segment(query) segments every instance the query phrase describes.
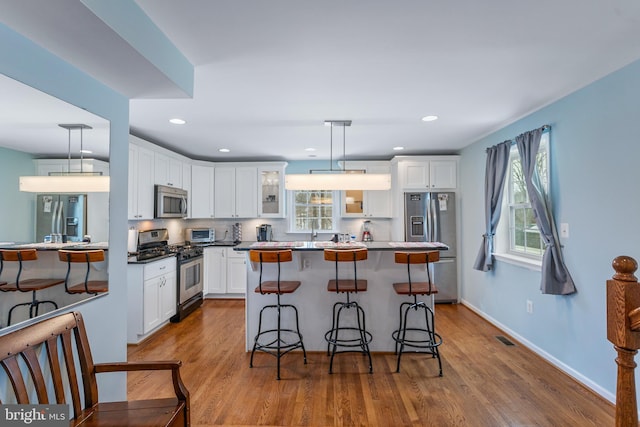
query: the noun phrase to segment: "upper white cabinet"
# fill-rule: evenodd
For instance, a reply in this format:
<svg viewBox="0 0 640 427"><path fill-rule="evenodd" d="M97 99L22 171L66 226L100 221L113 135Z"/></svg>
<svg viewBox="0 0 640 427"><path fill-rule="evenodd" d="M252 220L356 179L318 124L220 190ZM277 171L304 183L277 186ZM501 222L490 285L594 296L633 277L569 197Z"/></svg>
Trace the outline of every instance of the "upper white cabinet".
<svg viewBox="0 0 640 427"><path fill-rule="evenodd" d="M154 215L154 153L150 149L134 144L129 144L128 194L128 219L135 220L152 219Z"/></svg>
<svg viewBox="0 0 640 427"><path fill-rule="evenodd" d="M398 169L400 189L405 190L423 190L425 191L437 189L457 189L457 174L458 156L439 156L431 158L425 157L420 159L408 157L399 160L398 165Z"/></svg>
<svg viewBox="0 0 640 427"><path fill-rule="evenodd" d="M341 213L343 217L370 217L387 218L392 216L391 203L391 190L346 190L342 192L341 203ZM389 161L372 161L368 162L352 161L347 163L347 169L360 170L364 173L379 174L389 174L391 170Z"/></svg>
<svg viewBox="0 0 640 427"><path fill-rule="evenodd" d="M253 166L220 167L216 166L214 172L214 209L216 218L255 218L258 214L258 184L257 167Z"/></svg>
<svg viewBox="0 0 640 427"><path fill-rule="evenodd" d="M155 184L169 186L177 188L183 188L183 163L180 159L174 158L165 154L156 152L155 155L155 169L154 173L155 179Z"/></svg>
<svg viewBox="0 0 640 427"><path fill-rule="evenodd" d="M285 218L284 208L285 193L284 184L284 177L286 162L272 164L264 164L258 167L258 217L263 218Z"/></svg>
<svg viewBox="0 0 640 427"><path fill-rule="evenodd" d="M190 218L214 218L214 167L212 166L197 164L191 165L191 191L189 196L191 211Z"/></svg>

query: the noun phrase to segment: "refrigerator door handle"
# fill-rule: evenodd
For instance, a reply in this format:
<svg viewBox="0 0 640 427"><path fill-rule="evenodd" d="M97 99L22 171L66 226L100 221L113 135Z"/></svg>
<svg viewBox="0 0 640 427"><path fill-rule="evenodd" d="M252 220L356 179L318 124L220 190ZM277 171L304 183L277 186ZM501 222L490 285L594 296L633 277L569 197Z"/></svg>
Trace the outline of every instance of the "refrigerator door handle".
<svg viewBox="0 0 640 427"><path fill-rule="evenodd" d="M55 234L57 232L56 227L57 223L56 218L57 220L58 207L59 201L55 201L54 204L51 221L51 234Z"/></svg>
<svg viewBox="0 0 640 427"><path fill-rule="evenodd" d="M431 231L430 240L432 242L438 241L439 231L439 225L437 211L436 200L433 198L431 198L430 203L430 215L432 218L432 227Z"/></svg>

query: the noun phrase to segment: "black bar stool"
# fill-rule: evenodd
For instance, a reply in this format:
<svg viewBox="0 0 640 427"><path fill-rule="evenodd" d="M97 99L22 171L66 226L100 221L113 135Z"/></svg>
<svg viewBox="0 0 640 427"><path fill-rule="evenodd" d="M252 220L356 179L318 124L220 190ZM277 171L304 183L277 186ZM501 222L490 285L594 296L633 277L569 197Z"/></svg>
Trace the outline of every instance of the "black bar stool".
<svg viewBox="0 0 640 427"><path fill-rule="evenodd" d="M306 352L299 328L298 311L294 305L280 303L280 295L294 293L302 283L298 281L281 281L281 262L292 262L292 250L250 250L250 261L259 263L260 269L259 284L255 289L255 293L266 294L274 294L278 297L276 304L264 306L260 312L258 332L255 339L250 361L250 367L253 367L253 360L256 349L277 357L277 379L280 380L280 358L285 354L297 348L302 348L305 365L307 361ZM277 325L275 329L262 330L263 313L265 309L277 309ZM285 329L281 327L281 312L282 308L292 308L295 314L295 329ZM264 264L277 264L277 279L263 281L263 268ZM284 340L287 335L291 341Z"/></svg>
<svg viewBox="0 0 640 427"><path fill-rule="evenodd" d="M89 280L91 267L91 263L100 262L104 262L105 258L104 250L81 250L77 251L67 250L59 250L58 253L60 261L67 263L68 267L64 283L66 292L70 294L78 294L85 293L95 295L108 291L108 280ZM76 284L71 284L69 280L72 268L72 264L82 264L86 264L86 269L84 281Z"/></svg>
<svg viewBox="0 0 640 427"><path fill-rule="evenodd" d="M23 263L27 261L34 261L38 259L36 249L7 250L0 250L0 276L5 268L5 262L18 262L18 270L15 281L16 282L0 285L0 292L31 292L32 298L30 302L16 304L9 310L7 326L11 324L12 311L16 308L22 306L29 306L29 317L32 318L38 315L39 306L46 303L52 304L56 310L58 306L54 301L48 300L38 300L36 297L36 292L63 283L65 279L45 278L41 278L21 279L23 268Z"/></svg>
<svg viewBox="0 0 640 427"><path fill-rule="evenodd" d="M395 263L407 264L407 272L408 282L393 283L394 291L399 295L407 295L413 297L413 302L403 302L400 306L400 322L398 330L393 332L392 336L396 343L395 352L398 356L396 373L400 371L400 359L406 347L414 348L414 352L430 354L438 360L439 370L439 376L442 376L442 366L438 348L442 343L442 338L435 331L434 312L426 303L417 299L418 295L426 295L430 296L438 292L436 287L431 278L429 264L439 260L439 251L431 251L427 252L395 252ZM418 312L419 308L424 310L425 320L424 325L409 327L408 322L408 315L411 310ZM425 265L426 269L427 281L413 281L411 275L411 264Z"/></svg>
<svg viewBox="0 0 640 427"><path fill-rule="evenodd" d="M355 301L350 301L350 294L367 291L367 280L357 279L357 262L366 260L368 256L368 250L365 248L344 250L324 249L324 260L335 262L335 279L329 280L327 288L329 292L346 293L346 302L337 302L333 305L332 328L325 334L325 338L328 343L328 353L331 357L329 371L331 375L333 360L336 353L357 352L368 355L369 364L369 373L373 373L369 344L372 340L372 335L366 330L365 313L361 306ZM351 309L355 308L357 326L341 326L340 322L343 309ZM339 279L338 266L340 262L353 262L354 279ZM344 350L338 350L338 346L344 348Z"/></svg>

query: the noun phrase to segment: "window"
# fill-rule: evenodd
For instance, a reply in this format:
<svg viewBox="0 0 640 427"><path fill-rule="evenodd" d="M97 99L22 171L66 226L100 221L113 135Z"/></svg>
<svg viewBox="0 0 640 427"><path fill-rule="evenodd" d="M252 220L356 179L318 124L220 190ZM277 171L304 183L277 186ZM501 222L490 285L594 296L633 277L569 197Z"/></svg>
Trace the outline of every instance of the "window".
<svg viewBox="0 0 640 427"><path fill-rule="evenodd" d="M525 184L520 156L515 144L511 149L507 181L508 189L507 202L509 215L508 219L509 237L508 253L535 258L541 258L544 251L544 244L536 223ZM548 194L549 172L549 132L542 134L539 151L536 160L536 166L542 187Z"/></svg>
<svg viewBox="0 0 640 427"><path fill-rule="evenodd" d="M291 191L292 203L289 204L292 210L290 217L290 232L309 232L313 230L329 232L333 231L336 220L334 216L336 210L334 206L335 195L333 191L315 191Z"/></svg>

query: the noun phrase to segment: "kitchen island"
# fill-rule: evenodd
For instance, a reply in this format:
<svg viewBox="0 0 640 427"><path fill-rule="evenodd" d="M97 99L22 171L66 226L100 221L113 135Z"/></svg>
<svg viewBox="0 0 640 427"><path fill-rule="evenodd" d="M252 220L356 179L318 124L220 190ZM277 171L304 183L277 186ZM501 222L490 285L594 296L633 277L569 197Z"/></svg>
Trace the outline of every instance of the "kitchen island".
<svg viewBox="0 0 640 427"><path fill-rule="evenodd" d="M282 264L282 280L299 280L302 284L296 292L282 296L282 302L293 304L298 308L300 319L300 327L306 351L326 351L327 345L324 336L331 326L332 307L335 302L346 300L345 295L327 292L327 281L335 276L334 264L324 260L323 253L324 248L360 248L365 247L369 250L368 259L358 263L358 278L368 280L368 290L362 293L354 294L352 298L358 301L366 313L367 330L373 334L373 340L370 345L371 350L381 352L394 351L395 343L391 335L394 330L398 328L400 304L409 298L405 296L397 296L393 289L392 283L406 280L406 266L394 263L394 251L447 250L447 246L441 243L413 242L364 242L344 243L322 242L243 242L235 247L234 251L264 250L289 249L293 251L293 262ZM246 349L250 352L258 327L258 318L260 310L264 305L275 303L275 295L264 295L254 292L259 280L259 267L247 260L246 326ZM353 268L351 263L342 263L340 267L341 277L353 278ZM293 324L294 320L287 309L283 314L283 324ZM425 297L424 301L433 308L433 298Z"/></svg>

